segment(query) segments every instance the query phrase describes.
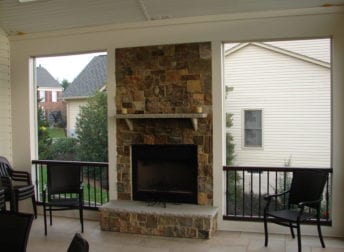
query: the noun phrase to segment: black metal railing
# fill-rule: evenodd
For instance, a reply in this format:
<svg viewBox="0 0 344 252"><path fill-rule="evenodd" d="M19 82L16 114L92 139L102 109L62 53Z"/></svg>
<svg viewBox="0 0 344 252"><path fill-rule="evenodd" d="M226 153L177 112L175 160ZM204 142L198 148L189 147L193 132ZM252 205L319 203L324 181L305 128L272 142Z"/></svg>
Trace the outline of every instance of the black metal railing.
<svg viewBox="0 0 344 252"><path fill-rule="evenodd" d="M264 197L267 194L274 194L288 190L292 179L292 172L296 170L312 170L325 171L329 174L321 204L321 222L326 225L331 225L331 208L332 168L327 168L323 169L319 168L301 168L279 167L253 167L231 166L224 166L223 169L225 173L226 183L225 197L226 199L226 213L222 219L229 220L256 221L262 221L265 204ZM281 200L272 202L271 205L277 210L286 207L287 203L287 199L285 197Z"/></svg>
<svg viewBox="0 0 344 252"><path fill-rule="evenodd" d="M69 165L73 164L81 166L82 177L84 189L84 208L86 209L97 210L99 206L109 201L109 192L108 163L104 162L91 162L69 161L43 160L33 160L32 163L36 176L35 182L36 192L36 199L38 204L42 204L42 192L43 188L46 183L47 173L47 164L58 164L62 165L64 164Z"/></svg>

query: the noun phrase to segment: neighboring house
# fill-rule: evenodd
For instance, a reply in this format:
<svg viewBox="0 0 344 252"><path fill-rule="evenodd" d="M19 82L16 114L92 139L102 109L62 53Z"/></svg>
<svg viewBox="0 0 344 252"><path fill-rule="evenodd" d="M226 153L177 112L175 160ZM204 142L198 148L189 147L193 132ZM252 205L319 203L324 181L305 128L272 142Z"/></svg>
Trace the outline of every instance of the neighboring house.
<svg viewBox="0 0 344 252"><path fill-rule="evenodd" d="M66 104L67 110L67 135L71 137L75 137L75 130L76 120L78 116L80 111L80 107L86 104L89 97L93 95L98 91L104 90L106 86L107 76L106 74L107 68L106 60L107 61L106 55L101 55L93 58L88 64L75 79L67 88L63 93L63 98Z"/></svg>
<svg viewBox="0 0 344 252"><path fill-rule="evenodd" d="M45 68L40 65L36 68L36 78L37 94L39 106L44 112L45 117L49 122L50 125L53 126L57 123L61 123L65 115L65 107L63 103L62 96L63 87L59 83Z"/></svg>
<svg viewBox="0 0 344 252"><path fill-rule="evenodd" d="M292 42L250 43L237 44L225 51L225 78L226 90L225 113L232 113L233 126L226 131L231 133L234 139L235 149L234 165L249 166L274 166L279 167L283 166L304 167L331 167L331 94L330 41L319 41L326 46L312 46L304 40L302 49ZM317 52L308 48L318 48Z"/></svg>

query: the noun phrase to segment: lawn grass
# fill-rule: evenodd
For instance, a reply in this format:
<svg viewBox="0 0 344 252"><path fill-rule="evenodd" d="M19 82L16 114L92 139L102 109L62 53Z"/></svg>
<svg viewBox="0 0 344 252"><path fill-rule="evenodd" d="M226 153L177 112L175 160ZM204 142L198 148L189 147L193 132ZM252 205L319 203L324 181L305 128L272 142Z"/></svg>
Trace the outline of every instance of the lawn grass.
<svg viewBox="0 0 344 252"><path fill-rule="evenodd" d="M47 128L48 133L51 138L64 138L66 137L65 132L63 128Z"/></svg>

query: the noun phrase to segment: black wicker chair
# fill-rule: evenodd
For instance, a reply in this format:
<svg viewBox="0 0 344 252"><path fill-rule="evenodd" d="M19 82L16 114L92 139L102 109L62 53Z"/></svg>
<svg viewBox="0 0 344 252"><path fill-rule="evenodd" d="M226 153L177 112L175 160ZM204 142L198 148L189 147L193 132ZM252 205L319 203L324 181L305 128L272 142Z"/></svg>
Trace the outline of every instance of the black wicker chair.
<svg viewBox="0 0 344 252"><path fill-rule="evenodd" d="M0 211L4 211L6 210L5 199L5 190L4 188L0 188Z"/></svg>
<svg viewBox="0 0 344 252"><path fill-rule="evenodd" d="M19 208L19 201L26 199L31 198L34 212L35 218L37 218L37 210L35 196L35 191L34 186L32 183L31 177L29 173L24 171L15 171L10 164L8 160L4 157L0 156L0 167L1 187L5 189L5 200L10 202L10 210L13 212L18 212Z"/></svg>
<svg viewBox="0 0 344 252"><path fill-rule="evenodd" d="M0 215L0 251L22 252L26 252L27 243L33 220L34 216L31 214L18 213L8 212L1 212Z"/></svg>
<svg viewBox="0 0 344 252"><path fill-rule="evenodd" d="M74 209L78 209L79 211L81 226L81 233L84 229L83 222L83 189L81 175L81 168L79 165L69 164L56 164L52 163L47 165L47 184L43 190L43 205L44 219L45 235L47 235L47 231L46 212L49 211L50 217L50 225L52 225L52 211L57 211Z"/></svg>
<svg viewBox="0 0 344 252"><path fill-rule="evenodd" d="M82 237L79 233L76 233L73 238L68 248L67 252L88 252L89 250L89 244L87 240Z"/></svg>
<svg viewBox="0 0 344 252"><path fill-rule="evenodd" d="M267 222L269 221L281 225L289 227L293 238L295 238L294 231L295 227L297 231L298 251L302 252L301 241L300 223L313 218L317 220L318 233L322 247L325 248L325 244L322 235L320 225L320 207L323 190L328 178L328 173L326 172L311 170L302 170L300 171L294 171L292 180L290 190L279 194L269 195L265 196L264 198L267 202L264 212L264 214L265 247L268 245L268 231ZM277 199L279 197L283 196L288 195L288 202L287 209L274 211L269 211L269 207L273 198ZM310 209L315 209L315 214L313 214L309 211L304 211L306 206Z"/></svg>

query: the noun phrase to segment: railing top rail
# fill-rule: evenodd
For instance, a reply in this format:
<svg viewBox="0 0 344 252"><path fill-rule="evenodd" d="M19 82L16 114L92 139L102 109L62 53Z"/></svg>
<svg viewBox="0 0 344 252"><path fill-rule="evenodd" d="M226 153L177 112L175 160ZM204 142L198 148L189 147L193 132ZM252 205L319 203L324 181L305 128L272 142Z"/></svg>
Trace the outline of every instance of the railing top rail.
<svg viewBox="0 0 344 252"><path fill-rule="evenodd" d="M106 167L108 166L108 162L94 162L76 161L72 161L54 160L32 160L32 164L71 164L87 166L99 166Z"/></svg>
<svg viewBox="0 0 344 252"><path fill-rule="evenodd" d="M223 170L226 171L234 170L251 171L259 172L260 171L279 171L292 172L296 170L303 171L308 171L312 170L328 172L328 173L332 173L333 172L333 168L316 168L296 167L264 167L244 166L223 166Z"/></svg>

